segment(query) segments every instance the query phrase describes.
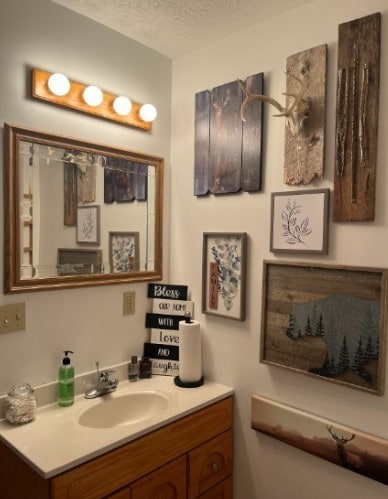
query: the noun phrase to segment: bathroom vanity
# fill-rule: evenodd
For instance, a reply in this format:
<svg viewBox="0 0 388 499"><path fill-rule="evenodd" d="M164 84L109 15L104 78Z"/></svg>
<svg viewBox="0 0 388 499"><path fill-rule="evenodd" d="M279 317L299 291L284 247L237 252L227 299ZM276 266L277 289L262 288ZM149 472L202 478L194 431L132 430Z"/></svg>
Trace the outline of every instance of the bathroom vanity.
<svg viewBox="0 0 388 499"><path fill-rule="evenodd" d="M202 387L194 389L182 389L172 385L172 379L162 380L148 380L134 384L129 384L113 395L113 400L125 396L128 390L146 391L154 390L159 393L163 384L164 394L169 397L169 406L158 415L145 421L119 425L112 428L99 428L84 427L79 424L89 401L78 399L72 408L61 409L56 407L42 408L34 422L18 427L12 427L6 422L0 422L0 480L2 497L9 499L75 499L109 498L114 499L192 499L196 498L217 499L232 499L232 389L208 382ZM58 457L58 440L53 441L54 425L62 434L62 457ZM98 410L106 401L95 401ZM46 434L38 435L46 427ZM138 385L135 389L129 385Z"/></svg>

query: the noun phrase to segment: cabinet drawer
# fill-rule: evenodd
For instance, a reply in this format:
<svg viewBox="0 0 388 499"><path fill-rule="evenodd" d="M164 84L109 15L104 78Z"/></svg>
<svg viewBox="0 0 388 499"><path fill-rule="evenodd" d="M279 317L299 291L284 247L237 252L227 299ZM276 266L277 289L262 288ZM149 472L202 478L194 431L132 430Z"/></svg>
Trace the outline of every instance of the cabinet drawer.
<svg viewBox="0 0 388 499"><path fill-rule="evenodd" d="M199 496L216 484L232 474L232 449L233 451L232 431L228 430L188 453L189 479L188 498L193 499Z"/></svg>
<svg viewBox="0 0 388 499"><path fill-rule="evenodd" d="M165 465L130 485L131 493L131 499L182 499L186 498L186 457L183 456Z"/></svg>
<svg viewBox="0 0 388 499"><path fill-rule="evenodd" d="M200 496L200 499L233 499L232 478L230 477L227 478Z"/></svg>

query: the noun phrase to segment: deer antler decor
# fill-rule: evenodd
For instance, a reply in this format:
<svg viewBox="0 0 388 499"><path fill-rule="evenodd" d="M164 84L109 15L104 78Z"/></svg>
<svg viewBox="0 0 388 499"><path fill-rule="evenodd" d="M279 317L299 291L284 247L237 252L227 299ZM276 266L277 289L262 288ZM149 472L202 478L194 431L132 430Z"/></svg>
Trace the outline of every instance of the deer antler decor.
<svg viewBox="0 0 388 499"><path fill-rule="evenodd" d="M323 178L324 148L326 65L326 57L327 49L326 45L321 45L287 57L286 69L286 98L286 102L284 106L272 97L253 92L248 85L238 79L243 95L242 104L240 109L241 119L252 122L253 110L248 115L248 111L254 101L266 102L276 108L278 113L273 116L285 117L285 141L284 182L291 185L308 184L315 178Z"/></svg>
<svg viewBox="0 0 388 499"><path fill-rule="evenodd" d="M243 91L245 98L241 106L241 119L246 122L246 110L250 103L256 100L266 102L274 106L278 110L280 114L275 114L276 117L285 117L287 126L293 136L299 136L303 131L303 127L304 123L310 116L309 104L308 100L304 97L306 89L306 84L301 78L291 73L286 73L286 75L296 80L300 84L299 93L283 93L294 100L286 107L284 107L274 99L268 96L255 94L250 93L247 89L245 84L238 78L238 82Z"/></svg>

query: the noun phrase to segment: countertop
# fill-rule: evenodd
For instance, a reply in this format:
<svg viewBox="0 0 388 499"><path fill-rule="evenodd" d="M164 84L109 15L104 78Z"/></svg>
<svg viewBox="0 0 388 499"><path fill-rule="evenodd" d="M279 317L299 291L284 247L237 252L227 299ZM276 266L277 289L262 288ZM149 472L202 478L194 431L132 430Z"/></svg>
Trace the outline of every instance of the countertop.
<svg viewBox="0 0 388 499"><path fill-rule="evenodd" d="M196 388L182 388L175 386L173 378L168 376L155 376L150 379L140 380L134 383L122 381L114 393L90 400L85 399L82 395L76 397L74 405L63 408L54 403L37 409L35 420L23 425L13 425L5 420L0 421L0 439L12 449L44 478L49 478L135 439L180 418L227 397L233 394L233 389L217 383L205 381L203 386ZM170 404L167 409L151 419L126 425L109 428L91 428L82 426L77 422L79 415L94 404L102 404L106 398L117 397L133 391L148 391L150 390L160 391L169 398Z"/></svg>

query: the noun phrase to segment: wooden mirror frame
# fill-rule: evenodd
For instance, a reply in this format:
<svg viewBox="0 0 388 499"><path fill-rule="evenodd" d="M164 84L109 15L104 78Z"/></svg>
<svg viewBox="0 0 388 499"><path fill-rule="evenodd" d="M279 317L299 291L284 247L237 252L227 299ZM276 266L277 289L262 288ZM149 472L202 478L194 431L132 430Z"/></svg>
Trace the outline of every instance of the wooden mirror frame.
<svg viewBox="0 0 388 499"><path fill-rule="evenodd" d="M159 280L162 279L162 262L163 258L162 245L163 195L163 176L164 162L163 158L143 153L51 134L8 124L4 124L4 163L3 168L4 186L3 190L4 204L4 294L48 290L53 290L80 287L107 285ZM153 271L136 271L117 273L76 275L21 279L20 265L21 244L20 237L20 197L19 146L21 141L33 142L44 145L76 149L93 154L109 155L155 166L155 265Z"/></svg>

